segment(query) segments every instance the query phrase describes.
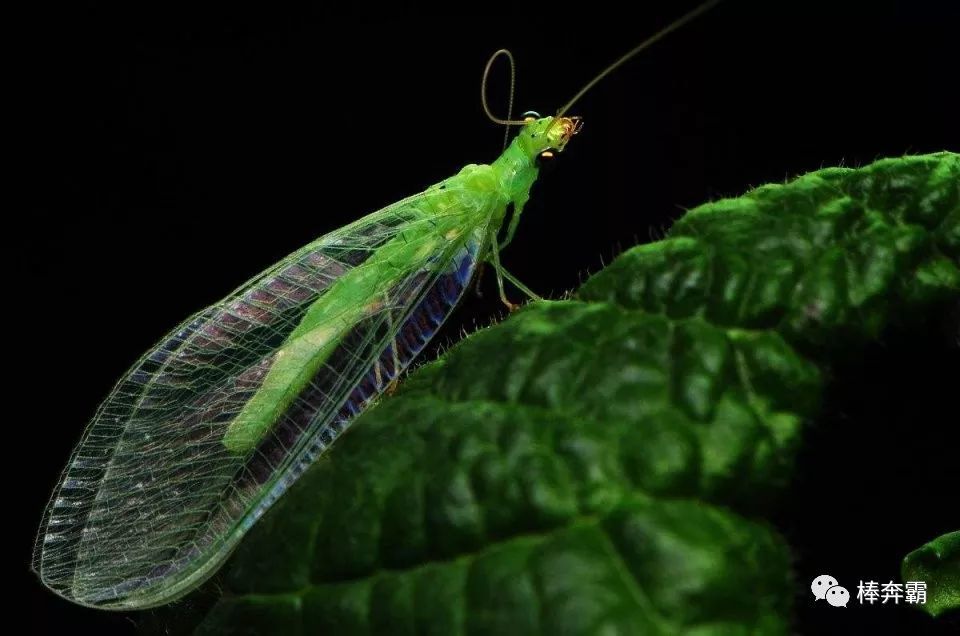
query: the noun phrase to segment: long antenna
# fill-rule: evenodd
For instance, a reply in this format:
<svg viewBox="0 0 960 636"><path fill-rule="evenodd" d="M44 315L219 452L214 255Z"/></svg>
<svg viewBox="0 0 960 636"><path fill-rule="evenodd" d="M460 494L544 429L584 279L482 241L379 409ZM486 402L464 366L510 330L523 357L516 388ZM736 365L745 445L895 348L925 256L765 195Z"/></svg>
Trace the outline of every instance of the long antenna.
<svg viewBox="0 0 960 636"><path fill-rule="evenodd" d="M713 8L723 0L708 0L662 29L626 53L602 71L589 82L566 103L558 112L556 116L558 118L567 112L574 104L603 79L626 62L664 37Z"/></svg>
<svg viewBox="0 0 960 636"><path fill-rule="evenodd" d="M511 120L514 97L515 81L515 62L512 53L506 49L499 49L490 57L485 67L481 87L481 100L483 109L488 118L492 121L497 124L505 125L504 148L507 144L509 139L509 127L512 125L522 125L526 122L522 120ZM492 112L488 103L486 90L490 72L495 61L499 56L504 56L508 59L510 70L510 85L507 115L506 119L502 119L495 116Z"/></svg>

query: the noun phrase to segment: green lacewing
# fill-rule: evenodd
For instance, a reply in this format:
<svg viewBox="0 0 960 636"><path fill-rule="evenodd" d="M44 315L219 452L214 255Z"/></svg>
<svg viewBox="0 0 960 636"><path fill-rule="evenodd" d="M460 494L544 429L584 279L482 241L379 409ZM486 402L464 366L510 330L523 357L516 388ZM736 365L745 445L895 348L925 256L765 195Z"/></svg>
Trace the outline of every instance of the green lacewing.
<svg viewBox="0 0 960 636"><path fill-rule="evenodd" d="M534 296L500 265L499 252L513 235L539 169L539 161L562 151L579 128L580 119L563 114L594 84L631 57L720 2L713 0L690 12L625 54L592 80L554 116L498 119L487 108L485 85L492 62L500 55L509 54L501 49L487 62L482 99L487 116L499 124L520 126L519 133L492 164L466 166L453 177L317 239L233 291L222 300L186 319L132 366L100 406L75 449L45 511L34 554L34 566L46 586L75 603L107 609L139 609L165 604L189 592L213 574L247 531L369 403L375 400L407 367L452 312L483 261L492 265L504 303L503 278ZM497 237L513 208L503 242Z"/></svg>

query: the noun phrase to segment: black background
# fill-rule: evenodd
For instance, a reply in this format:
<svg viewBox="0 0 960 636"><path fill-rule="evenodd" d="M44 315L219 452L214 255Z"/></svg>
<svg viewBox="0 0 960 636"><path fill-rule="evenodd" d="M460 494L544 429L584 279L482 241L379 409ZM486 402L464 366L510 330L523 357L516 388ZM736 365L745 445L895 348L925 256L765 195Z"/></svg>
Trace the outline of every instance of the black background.
<svg viewBox="0 0 960 636"><path fill-rule="evenodd" d="M6 244L13 261L5 311L17 326L7 331L16 382L7 400L14 406L9 474L16 477L5 571L30 600L21 609L34 631L131 632L138 618L77 608L49 594L28 569L31 544L43 505L84 423L121 372L171 326L313 238L452 174L466 163L491 161L499 152L503 132L484 118L479 105L479 76L490 52L506 45L518 58L517 110L553 111L607 63L695 3L656 2L618 10L505 4L475 7L468 15L335 17L318 8L235 10L223 13L95 11L34 15L23 23L8 100L16 107L13 185L26 197L9 212ZM946 2L754 3L729 1L617 71L571 111L584 117L586 127L537 187L504 264L541 294L558 297L624 248L656 238L686 207L825 166L861 165L886 156L960 149L957 72L960 14ZM906 607L814 606L807 588L812 577L828 571L855 593L856 579L896 580L902 554L960 523L953 412L960 360L948 326L936 322L921 343L894 334L839 371L823 424L811 433L792 492L774 520L796 548L798 633L947 634L959 629L958 621L936 623ZM444 343L503 314L487 279L485 299L470 298L436 341ZM506 107L502 66L490 89L495 110Z"/></svg>

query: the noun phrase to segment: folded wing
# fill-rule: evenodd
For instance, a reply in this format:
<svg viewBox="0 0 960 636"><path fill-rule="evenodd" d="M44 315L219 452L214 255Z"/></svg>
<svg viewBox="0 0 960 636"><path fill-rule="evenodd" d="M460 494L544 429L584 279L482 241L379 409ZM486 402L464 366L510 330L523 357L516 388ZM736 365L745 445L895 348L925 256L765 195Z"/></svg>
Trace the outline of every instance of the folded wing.
<svg viewBox="0 0 960 636"><path fill-rule="evenodd" d="M448 189L432 189L387 208L313 242L176 328L131 368L101 406L71 458L45 514L35 552L35 566L44 582L58 593L82 604L132 609L165 603L190 590L214 571L244 533L370 401L411 362L453 309L469 282L485 240L494 200Z"/></svg>

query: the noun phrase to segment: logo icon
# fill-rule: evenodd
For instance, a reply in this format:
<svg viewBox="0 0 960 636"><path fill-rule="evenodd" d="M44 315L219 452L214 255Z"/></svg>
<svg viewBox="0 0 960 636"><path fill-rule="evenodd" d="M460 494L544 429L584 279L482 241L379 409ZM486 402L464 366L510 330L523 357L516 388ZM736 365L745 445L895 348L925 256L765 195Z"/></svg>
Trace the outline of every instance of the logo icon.
<svg viewBox="0 0 960 636"><path fill-rule="evenodd" d="M850 599L850 594L847 589L838 585L836 585L828 589L826 596L826 600L831 606L838 607L846 607L846 606Z"/></svg>
<svg viewBox="0 0 960 636"><path fill-rule="evenodd" d="M820 575L814 579L811 585L811 590L816 600L824 600L827 592L831 587L838 586L838 581L833 577L829 575Z"/></svg>
<svg viewBox="0 0 960 636"><path fill-rule="evenodd" d="M845 607L850 599L850 594L847 589L839 585L838 581L832 576L824 574L816 577L811 584L811 591L816 600L826 600L831 606L838 607Z"/></svg>

